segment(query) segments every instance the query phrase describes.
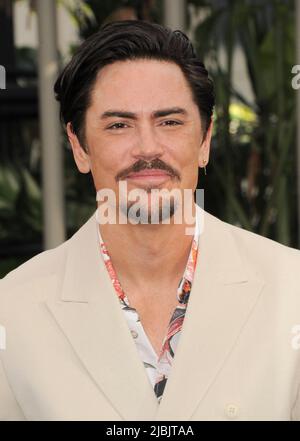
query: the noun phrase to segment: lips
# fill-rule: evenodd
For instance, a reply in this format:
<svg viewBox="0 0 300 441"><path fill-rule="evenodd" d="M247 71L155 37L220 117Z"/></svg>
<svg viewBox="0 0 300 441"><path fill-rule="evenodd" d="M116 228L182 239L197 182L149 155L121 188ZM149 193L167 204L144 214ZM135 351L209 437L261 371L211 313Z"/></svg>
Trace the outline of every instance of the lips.
<svg viewBox="0 0 300 441"><path fill-rule="evenodd" d="M139 172L130 173L127 177L128 178L149 178L153 177L162 178L168 177L171 175L165 171L161 170L155 170L151 169L153 170L143 170Z"/></svg>

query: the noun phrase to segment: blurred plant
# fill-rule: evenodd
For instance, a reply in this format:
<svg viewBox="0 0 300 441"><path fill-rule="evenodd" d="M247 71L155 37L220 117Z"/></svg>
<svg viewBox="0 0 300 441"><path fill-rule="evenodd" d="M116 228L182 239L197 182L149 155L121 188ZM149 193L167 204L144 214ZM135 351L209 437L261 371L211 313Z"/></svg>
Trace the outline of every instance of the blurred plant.
<svg viewBox="0 0 300 441"><path fill-rule="evenodd" d="M215 82L217 101L211 157L204 186L209 196L205 201L205 208L230 223L236 224L289 245L296 244L296 184L295 155L293 142L295 133L294 96L290 83L290 67L294 62L294 45L295 35L293 23L294 2L290 0L186 0L190 9L188 28L199 55L204 59ZM2 249L17 244L38 243L41 239L42 225L40 159L37 121L31 122L25 119L19 126L10 120L10 137L0 120L0 147L0 237ZM119 19L134 18L163 22L163 0L153 0L56 0L66 9L77 25L79 38L85 38L97 30L102 24ZM65 175L67 226L69 237L85 221L95 207L94 190L90 176L80 174L76 169L70 149L65 141ZM233 84L233 63L237 44L241 48L245 58L250 82L254 96L253 102L249 102L244 92L235 90ZM24 48L17 51L17 67L23 71L36 69L36 58L34 52ZM35 0L14 0L19 1L30 1L31 11L35 11ZM221 52L225 54L225 64L221 62ZM30 84L27 76L21 86ZM203 186L201 176L199 182Z"/></svg>
<svg viewBox="0 0 300 441"><path fill-rule="evenodd" d="M0 168L0 209L1 213L0 220L0 238L2 245L7 242L14 243L24 243L31 239L36 239L37 235L41 234L42 230L41 193L40 188L30 172L24 166L20 169L10 165L2 165Z"/></svg>
<svg viewBox="0 0 300 441"><path fill-rule="evenodd" d="M162 1L152 0L103 0L100 2L97 0L85 0L85 4L88 9L88 14L83 15L81 10L74 7L74 3L69 9L70 14L76 22L79 31L79 35L83 40L98 30L101 25L118 20L137 19L162 22Z"/></svg>
<svg viewBox="0 0 300 441"><path fill-rule="evenodd" d="M295 97L290 84L290 67L294 64L295 44L294 13L294 4L292 0L279 1L257 0L253 1L243 0L203 1L191 0L194 10L205 10L204 18L194 31L194 41L199 55L206 60L216 86L217 106L216 104L217 125L210 164L211 171L207 180L208 195L217 203L213 209L225 220L274 239L288 245L296 244L296 220L295 151L294 147L295 131ZM246 61L249 78L254 96L254 103L248 102L247 97L233 88L233 65L234 49L239 43ZM230 111L232 103L239 103L245 106L257 116L253 121L245 115L240 114L238 126L239 130L232 130L237 126L236 119ZM220 51L225 52L225 66L221 64Z"/></svg>

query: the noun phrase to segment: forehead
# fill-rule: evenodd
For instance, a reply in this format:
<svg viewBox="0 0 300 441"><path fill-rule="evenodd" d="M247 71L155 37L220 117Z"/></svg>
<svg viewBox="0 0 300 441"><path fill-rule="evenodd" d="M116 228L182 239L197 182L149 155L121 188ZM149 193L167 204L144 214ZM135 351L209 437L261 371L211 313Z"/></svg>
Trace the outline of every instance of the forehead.
<svg viewBox="0 0 300 441"><path fill-rule="evenodd" d="M145 110L149 109L163 107L176 104L176 106L182 105L189 106L194 105L192 93L189 85L179 66L172 62L156 60L134 60L118 61L104 67L99 72L93 88L91 96L92 100L92 105L96 105L102 108L108 106L114 108L123 107L133 111L142 108Z"/></svg>

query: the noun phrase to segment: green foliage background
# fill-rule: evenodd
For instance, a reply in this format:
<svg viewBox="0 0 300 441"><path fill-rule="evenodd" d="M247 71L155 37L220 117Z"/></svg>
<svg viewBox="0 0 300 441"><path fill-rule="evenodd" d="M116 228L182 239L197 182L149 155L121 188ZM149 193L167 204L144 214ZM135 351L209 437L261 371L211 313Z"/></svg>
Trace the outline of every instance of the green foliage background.
<svg viewBox="0 0 300 441"><path fill-rule="evenodd" d="M217 100L215 115L215 126L207 177L200 174L198 186L205 189L205 209L223 220L271 238L287 245L297 247L296 176L296 162L295 139L296 135L295 92L291 86L291 67L296 64L295 53L294 1L240 0L214 1L188 0L188 5L204 11L206 16L193 31L191 37L198 53L205 62L215 83ZM41 250L43 226L38 123L36 119L25 118L20 121L0 121L0 277ZM101 24L114 19L116 12L123 8L132 8L140 19L146 18L163 24L163 6L161 0L147 2L112 0L77 2L61 0L77 24L79 37L85 38L98 29ZM95 209L94 187L90 175L82 175L76 169L70 149L64 136L66 207L67 230L69 238ZM240 45L246 61L248 76L255 100L251 103L242 92L235 90L233 82L233 59L235 46ZM23 69L36 72L36 53L28 48L23 48L16 51L17 65ZM187 23L190 30L191 18L187 8ZM224 54L225 64L220 62L220 51Z"/></svg>

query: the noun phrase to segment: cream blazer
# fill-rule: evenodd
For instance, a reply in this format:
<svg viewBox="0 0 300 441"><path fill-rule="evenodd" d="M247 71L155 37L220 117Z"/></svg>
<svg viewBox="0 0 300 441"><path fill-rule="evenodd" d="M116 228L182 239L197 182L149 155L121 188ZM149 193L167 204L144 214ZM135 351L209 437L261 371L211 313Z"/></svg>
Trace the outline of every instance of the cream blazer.
<svg viewBox="0 0 300 441"><path fill-rule="evenodd" d="M204 220L203 231L200 236L198 260L186 315L170 375L160 405L155 396L97 246L97 226L94 213L72 238L56 248L39 254L8 274L0 283L0 361L0 420L15 420L197 421L202 420L300 420L300 252L225 222L197 207Z"/></svg>

